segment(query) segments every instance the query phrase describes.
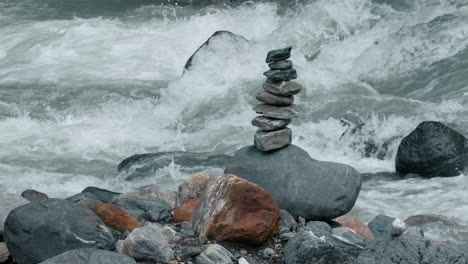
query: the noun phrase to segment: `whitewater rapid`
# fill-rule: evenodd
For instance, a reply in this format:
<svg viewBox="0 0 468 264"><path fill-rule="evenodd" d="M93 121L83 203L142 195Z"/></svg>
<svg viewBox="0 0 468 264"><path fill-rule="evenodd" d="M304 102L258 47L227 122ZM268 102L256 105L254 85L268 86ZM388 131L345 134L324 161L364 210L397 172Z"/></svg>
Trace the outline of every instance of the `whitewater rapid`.
<svg viewBox="0 0 468 264"><path fill-rule="evenodd" d="M111 12L85 15L47 5L44 1L0 1L0 191L18 193L31 187L55 197L64 197L79 192L87 186L97 186L118 191L127 191L145 184L156 184L161 174L174 178L174 184L187 176L180 172L176 164L172 164L147 181L135 183L126 182L116 177L116 164L132 154L165 151L187 151L232 154L239 148L252 143L255 130L249 121L256 115L251 109L255 102L253 95L260 89L266 65L264 59L267 50L291 45L300 82L307 88L296 99L306 109L303 117L291 124L293 143L307 150L313 158L350 164L363 173L394 172L394 158L399 141L420 122L426 120L442 121L468 136L468 1L438 1L434 0L392 1L388 4L367 0L331 0L305 1L285 8L273 2L249 3L234 6L184 7L149 5ZM452 178L389 180L366 180L354 211L366 221L381 213L402 218L419 213L434 213L458 218L468 224L467 203L468 178L463 175ZM227 30L246 37L253 44L240 48L227 40L204 52L191 71L182 75L185 62L204 41L217 30ZM342 135L347 129L342 120L357 124L366 122L359 133ZM366 144L372 141L382 153L365 155Z"/></svg>

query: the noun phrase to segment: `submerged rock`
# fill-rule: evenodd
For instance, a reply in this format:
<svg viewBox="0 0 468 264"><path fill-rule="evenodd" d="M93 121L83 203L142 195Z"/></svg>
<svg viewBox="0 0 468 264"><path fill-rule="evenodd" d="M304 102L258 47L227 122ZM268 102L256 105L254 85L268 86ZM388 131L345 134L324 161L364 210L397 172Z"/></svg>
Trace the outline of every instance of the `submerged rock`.
<svg viewBox="0 0 468 264"><path fill-rule="evenodd" d="M166 167L173 162L176 164L180 165L180 170L185 173L196 173L207 168L224 168L226 163L231 157L227 155L217 155L209 153L181 152L159 152L161 153L140 154L129 157L122 161L118 166L118 173L126 180L137 180L153 176L157 171Z"/></svg>
<svg viewBox="0 0 468 264"><path fill-rule="evenodd" d="M109 250L113 250L115 242L115 240L110 229L89 209L66 200L56 199L49 199L43 201L27 204L13 210L9 215L5 223L5 240L9 250L16 263L21 264L37 263L58 255L69 250L81 248L95 248Z"/></svg>
<svg viewBox="0 0 468 264"><path fill-rule="evenodd" d="M274 118L279 119L284 119L288 120L297 117L301 114L303 108L299 106L294 104L293 105L281 107L273 106L265 104L258 104L252 109L259 114L261 114L266 117Z"/></svg>
<svg viewBox="0 0 468 264"><path fill-rule="evenodd" d="M257 131L255 135L254 143L257 148L262 151L269 151L277 149L282 148L292 143L292 133L291 129L287 128L277 130L273 131Z"/></svg>
<svg viewBox="0 0 468 264"><path fill-rule="evenodd" d="M449 176L456 176L464 171L467 162L466 149L465 151L466 138L456 131L439 122L428 121L420 123L414 131L413 131L401 141L396 157L396 171L402 174L416 173L426 177Z"/></svg>
<svg viewBox="0 0 468 264"><path fill-rule="evenodd" d="M267 131L271 131L283 128L287 126L291 121L292 120L278 119L270 118L262 116L257 116L252 120L252 124L262 130Z"/></svg>
<svg viewBox="0 0 468 264"><path fill-rule="evenodd" d="M21 196L28 200L30 202L36 202L44 200L49 199L49 198L46 194L32 189L29 189L22 192Z"/></svg>
<svg viewBox="0 0 468 264"><path fill-rule="evenodd" d="M211 178L208 184L206 191L200 199L200 204L197 209L190 222L191 227L199 236L211 238L220 241L227 241L244 243L249 244L260 245L278 232L281 222L281 214L280 210L270 194L257 185L232 175L224 175L224 176Z"/></svg>
<svg viewBox="0 0 468 264"><path fill-rule="evenodd" d="M234 44L230 47L225 47L226 49L230 49L241 50L250 44L248 40L242 36L233 33L228 31L217 31L205 41L192 55L187 61L184 67L184 70L190 70L192 67L194 62L198 60L199 55L202 50L206 50L213 49L212 46L216 41L223 40L227 40Z"/></svg>
<svg viewBox="0 0 468 264"><path fill-rule="evenodd" d="M127 211L134 217L139 220L143 219L151 222L166 221L170 221L172 217L171 216L171 212L172 208L168 203L161 199L156 197L144 197L134 196L123 194L114 197L112 201L113 204Z"/></svg>
<svg viewBox="0 0 468 264"><path fill-rule="evenodd" d="M311 158L307 152L293 144L281 149L269 152L262 152L254 146L249 146L239 149L226 167L225 173L232 174L257 184L263 188L273 196L280 207L288 211L296 218L301 216L309 220L329 220L345 214L351 210L359 194L362 182L360 174L353 168L343 164L318 161Z"/></svg>
<svg viewBox="0 0 468 264"><path fill-rule="evenodd" d="M112 204L104 203L97 203L93 209L93 212L108 226L112 228L121 232L129 231L130 232L136 228L140 226L140 224L134 217L124 210Z"/></svg>
<svg viewBox="0 0 468 264"><path fill-rule="evenodd" d="M108 251L91 248L83 248L81 249L76 249L68 251L40 263L41 264L63 264L67 263L74 264L136 264L137 262L133 259L125 255L120 254Z"/></svg>

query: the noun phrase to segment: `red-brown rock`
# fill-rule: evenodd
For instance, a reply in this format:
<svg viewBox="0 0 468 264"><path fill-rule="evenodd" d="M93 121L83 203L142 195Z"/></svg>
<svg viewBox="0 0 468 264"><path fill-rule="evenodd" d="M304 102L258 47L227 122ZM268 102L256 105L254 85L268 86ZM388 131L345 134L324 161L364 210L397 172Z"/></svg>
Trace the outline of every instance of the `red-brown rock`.
<svg viewBox="0 0 468 264"><path fill-rule="evenodd" d="M178 195L178 205L181 205L187 201L192 199L201 197L204 193L207 187L207 185L210 180L210 176L206 174L202 173L198 173L186 179L179 187L177 197Z"/></svg>
<svg viewBox="0 0 468 264"><path fill-rule="evenodd" d="M199 205L199 200L200 199L196 198L187 201L180 206L178 207L174 210L173 221L176 222L189 222L197 209Z"/></svg>
<svg viewBox="0 0 468 264"><path fill-rule="evenodd" d="M112 228L121 232L128 231L132 231L136 228L140 226L140 223L131 215L126 211L114 205L105 203L98 203L94 206L93 210L96 215L108 226Z"/></svg>
<svg viewBox="0 0 468 264"><path fill-rule="evenodd" d="M190 223L193 229L198 235L208 237L220 241L228 241L259 245L263 243L278 232L281 222L281 213L278 206L270 194L257 185L232 175L225 175L221 177L211 177L208 183L204 194L200 199L200 204L192 218Z"/></svg>
<svg viewBox="0 0 468 264"><path fill-rule="evenodd" d="M372 232L362 221L357 218L350 215L345 215L334 219L333 221L337 222L340 226L345 227L347 227L353 230L358 234L363 237L369 240L373 240L374 236Z"/></svg>

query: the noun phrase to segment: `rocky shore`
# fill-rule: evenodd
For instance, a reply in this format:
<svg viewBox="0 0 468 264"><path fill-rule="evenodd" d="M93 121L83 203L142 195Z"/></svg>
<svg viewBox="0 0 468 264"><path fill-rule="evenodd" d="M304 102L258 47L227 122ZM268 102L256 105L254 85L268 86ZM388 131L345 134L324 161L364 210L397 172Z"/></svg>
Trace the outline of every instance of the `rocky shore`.
<svg viewBox="0 0 468 264"><path fill-rule="evenodd" d="M304 150L292 143L292 130L286 126L300 114L300 107L293 104L295 95L304 88L291 80L298 77L290 59L292 47L269 51L266 60L270 69L264 75L268 78L256 98L262 103L254 107L254 111L262 115L251 121L258 129L251 146L240 148L233 156L200 154L173 153L176 158L199 164L213 164L224 169L224 174L214 175L195 173L179 185L176 192L163 191L155 184L127 193L120 193L91 186L76 194L65 199L49 198L47 194L27 189L21 194L0 194L0 263L34 264L38 263L49 264L69 263L88 264L140 263L201 264L261 264L266 263L306 264L319 263L366 264L459 264L468 263L468 246L460 241L432 241L424 236L435 224L462 232L468 232L449 219L438 215L415 215L403 220L380 214L367 224L350 213L359 195L363 181L360 173L349 165L315 160ZM458 175L466 170L466 137L441 123L429 121L422 123L401 142L396 156L395 170L402 177L409 175L425 178ZM144 179L156 169L166 166L172 160L162 153L134 155L124 160L118 167L118 171L127 175L124 180Z"/></svg>

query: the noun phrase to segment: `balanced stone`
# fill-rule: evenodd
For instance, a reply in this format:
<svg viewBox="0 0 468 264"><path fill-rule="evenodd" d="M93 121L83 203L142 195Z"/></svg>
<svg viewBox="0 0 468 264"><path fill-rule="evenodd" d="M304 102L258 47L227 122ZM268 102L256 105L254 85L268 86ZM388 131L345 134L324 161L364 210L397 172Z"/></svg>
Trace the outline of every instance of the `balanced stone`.
<svg viewBox="0 0 468 264"><path fill-rule="evenodd" d="M281 148L291 144L292 140L292 134L291 129L287 128L274 131L258 131L255 135L255 145L259 150L264 151L268 151Z"/></svg>
<svg viewBox="0 0 468 264"><path fill-rule="evenodd" d="M279 119L286 119L288 120L297 117L301 114L302 110L300 106L293 104L289 106L281 107L273 106L265 104L258 104L252 109L256 112L263 115L263 116L268 117Z"/></svg>
<svg viewBox="0 0 468 264"><path fill-rule="evenodd" d="M282 119L277 119L260 116L258 116L252 120L252 125L253 125L265 131L271 131L280 129L286 127L291 121L292 120Z"/></svg>
<svg viewBox="0 0 468 264"><path fill-rule="evenodd" d="M259 101L270 105L285 106L291 105L294 101L294 97L292 96L279 96L269 92L265 91L260 91L262 92L257 93L256 97Z"/></svg>
<svg viewBox="0 0 468 264"><path fill-rule="evenodd" d="M274 63L270 63L269 66L270 69L273 70L284 70L291 69L293 65L292 61L290 60L282 60Z"/></svg>
<svg viewBox="0 0 468 264"><path fill-rule="evenodd" d="M276 81L287 81L298 78L297 77L297 73L295 69L293 68L285 70L271 70L264 72L264 74L269 80Z"/></svg>
<svg viewBox="0 0 468 264"><path fill-rule="evenodd" d="M286 81L274 82L270 80L268 80L264 82L263 87L265 90L271 93L282 96L291 96L299 93L303 88L303 86L298 83L293 81L287 82Z"/></svg>
<svg viewBox="0 0 468 264"><path fill-rule="evenodd" d="M278 61L285 60L291 57L291 53L292 47L288 47L286 48L274 50L269 51L266 58L266 63L273 63Z"/></svg>

